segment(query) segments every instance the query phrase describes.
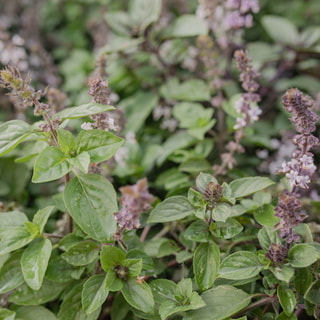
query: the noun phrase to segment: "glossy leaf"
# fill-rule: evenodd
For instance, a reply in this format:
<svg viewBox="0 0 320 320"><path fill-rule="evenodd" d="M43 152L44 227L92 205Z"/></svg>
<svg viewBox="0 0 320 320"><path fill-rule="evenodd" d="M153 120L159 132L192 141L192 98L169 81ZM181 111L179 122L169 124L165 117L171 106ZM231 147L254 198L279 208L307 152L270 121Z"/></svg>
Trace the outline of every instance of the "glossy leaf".
<svg viewBox="0 0 320 320"><path fill-rule="evenodd" d="M57 113L56 116L59 116L62 121L66 120L67 119L75 119L80 118L91 115L112 110L114 110L114 108L115 107L96 103L89 103L87 104L82 105L75 107L67 108Z"/></svg>
<svg viewBox="0 0 320 320"><path fill-rule="evenodd" d="M213 241L208 243L203 243L199 245L194 254L193 264L193 268L195 276L196 282L200 290L203 291L209 289L213 284L219 271L220 259L220 252L218 247Z"/></svg>
<svg viewBox="0 0 320 320"><path fill-rule="evenodd" d="M316 249L312 246L308 244L304 243L300 244L298 244L292 247L289 251L288 257L290 265L293 267L298 268L308 267L309 266L313 263L319 258L319 254Z"/></svg>
<svg viewBox="0 0 320 320"><path fill-rule="evenodd" d="M294 293L289 289L284 289L282 285L279 285L277 288L277 295L282 308L283 308L284 313L288 316L290 316L293 312L296 305L296 301Z"/></svg>
<svg viewBox="0 0 320 320"><path fill-rule="evenodd" d="M85 130L81 131L77 137L76 143L77 153L82 153L80 152L86 151L90 155L90 159L91 163L96 163L104 161L110 159L116 152L120 147L123 144L124 140L111 133L107 131L102 130L98 130L92 129L94 130Z"/></svg>
<svg viewBox="0 0 320 320"><path fill-rule="evenodd" d="M21 256L21 252L17 252L13 254L12 254L9 259L5 262L0 271L0 294L2 294L10 291L16 288L21 285L24 281L20 263Z"/></svg>
<svg viewBox="0 0 320 320"><path fill-rule="evenodd" d="M84 151L75 156L76 157L67 158L67 161L73 166L79 169L82 173L87 174L88 172L90 161L90 157L89 153Z"/></svg>
<svg viewBox="0 0 320 320"><path fill-rule="evenodd" d="M37 211L33 218L33 223L39 227L39 233L42 234L47 221L51 214L54 208L54 206L51 206L44 208Z"/></svg>
<svg viewBox="0 0 320 320"><path fill-rule="evenodd" d="M18 227L23 227L25 222L29 221L28 220L27 216L23 213L18 211L11 211L9 212L4 212L0 214L0 236L2 236L2 233L7 234L9 230L14 229Z"/></svg>
<svg viewBox="0 0 320 320"><path fill-rule="evenodd" d="M220 277L227 279L236 280L244 279L253 277L257 275L263 268L263 266L256 255L254 253L246 251L238 251L228 256L223 260L221 264L219 273Z"/></svg>
<svg viewBox="0 0 320 320"><path fill-rule="evenodd" d="M85 282L83 287L82 294L82 305L84 310L86 314L89 314L98 309L104 303L107 298L109 291L105 286L105 275L93 275Z"/></svg>
<svg viewBox="0 0 320 320"><path fill-rule="evenodd" d="M209 227L207 223L201 220L198 220L194 222L185 230L184 235L185 238L192 241L203 242L208 242L210 239Z"/></svg>
<svg viewBox="0 0 320 320"><path fill-rule="evenodd" d="M147 313L154 313L154 301L152 293L150 288L148 284L139 282L135 279L129 279L124 285L121 291L125 299L130 305L139 310L143 311Z"/></svg>
<svg viewBox="0 0 320 320"><path fill-rule="evenodd" d="M225 285L223 286L218 286L208 290L201 295L201 297L206 304L207 305L197 310L192 311L188 312L184 318L184 320L223 320L231 316L244 308L249 305L251 299L250 295L239 289L237 289L229 285Z"/></svg>
<svg viewBox="0 0 320 320"><path fill-rule="evenodd" d="M218 221L212 226L210 230L213 235L221 239L230 239L234 237L240 233L243 229L243 226L235 219L231 218L224 222Z"/></svg>
<svg viewBox="0 0 320 320"><path fill-rule="evenodd" d="M107 242L116 231L116 222L114 218L114 213L118 211L117 198L115 191L111 183L104 177L94 174L89 174L87 175L80 175L73 178L67 185L64 191L64 198L66 206L71 216L84 232L94 239L101 242Z"/></svg>
<svg viewBox="0 0 320 320"><path fill-rule="evenodd" d="M271 271L278 280L283 281L287 283L289 283L292 278L294 274L294 269L288 266L284 265L281 266L277 267L275 267L270 269Z"/></svg>
<svg viewBox="0 0 320 320"><path fill-rule="evenodd" d="M9 152L15 148L18 144L26 139L32 132L31 126L25 122L21 120L12 120L4 123L0 125L0 156L7 154Z"/></svg>
<svg viewBox="0 0 320 320"><path fill-rule="evenodd" d="M245 177L247 178L243 178L237 179L232 181L229 185L232 190L232 196L236 198L241 198L266 188L273 184L274 184L274 182L268 178L264 177Z"/></svg>
<svg viewBox="0 0 320 320"><path fill-rule="evenodd" d="M24 306L16 310L16 319L23 320L33 320L37 319L54 320L58 320L56 316L50 311L42 306Z"/></svg>
<svg viewBox="0 0 320 320"><path fill-rule="evenodd" d="M182 219L188 216L192 213L194 209L186 198L182 196L174 196L164 200L164 201L158 204L155 209L154 208L151 212L147 223L156 223L173 221Z"/></svg>
<svg viewBox="0 0 320 320"><path fill-rule="evenodd" d="M117 265L121 265L122 263L125 259L125 254L121 249L111 246L103 246L100 255L101 266L103 270L107 272L111 269Z"/></svg>
<svg viewBox="0 0 320 320"><path fill-rule="evenodd" d="M56 147L52 146L49 146L43 150L39 155L35 162L34 167L34 171L32 179L32 182L37 183L46 182L59 179L71 171L72 167L66 160L64 153Z"/></svg>

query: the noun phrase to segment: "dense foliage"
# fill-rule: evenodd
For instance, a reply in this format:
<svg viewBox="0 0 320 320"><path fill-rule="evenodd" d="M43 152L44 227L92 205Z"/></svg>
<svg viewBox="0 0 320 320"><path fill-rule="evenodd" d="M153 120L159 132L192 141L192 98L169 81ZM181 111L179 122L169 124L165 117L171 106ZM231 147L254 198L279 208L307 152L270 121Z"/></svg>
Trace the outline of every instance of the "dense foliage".
<svg viewBox="0 0 320 320"><path fill-rule="evenodd" d="M317 124L320 107L319 63L320 53L319 1L233 0L81 0L17 1L6 2L0 15L0 63L1 67L0 130L0 319L7 320L98 320L174 319L195 320L271 320L320 319L319 170L319 130Z"/></svg>

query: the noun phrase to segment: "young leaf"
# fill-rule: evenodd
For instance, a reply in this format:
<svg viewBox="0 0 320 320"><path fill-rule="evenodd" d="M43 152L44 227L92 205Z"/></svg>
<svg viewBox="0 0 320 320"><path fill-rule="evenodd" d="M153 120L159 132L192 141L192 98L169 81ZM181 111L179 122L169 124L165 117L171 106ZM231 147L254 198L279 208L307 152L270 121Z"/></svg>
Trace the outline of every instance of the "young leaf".
<svg viewBox="0 0 320 320"><path fill-rule="evenodd" d="M277 288L277 293L281 306L283 309L284 313L288 316L290 316L293 312L296 305L296 301L294 293L289 289L285 290L282 285L279 285Z"/></svg>
<svg viewBox="0 0 320 320"><path fill-rule="evenodd" d="M113 156L123 143L124 141L123 139L116 136L109 132L101 130L97 130L87 130L81 131L77 137L76 143L77 153L82 153L80 152L86 151L90 155L90 159L91 163L96 163L101 162L107 160Z"/></svg>
<svg viewBox="0 0 320 320"><path fill-rule="evenodd" d="M58 143L60 148L62 152L68 155L71 153L69 152L75 151L75 140L71 132L70 131L59 128L57 130L58 139Z"/></svg>
<svg viewBox="0 0 320 320"><path fill-rule="evenodd" d="M274 182L268 178L264 177L246 177L248 178L243 178L237 179L232 181L229 185L232 190L232 196L236 198L239 198L244 197L251 194L264 189L273 184L274 184Z"/></svg>
<svg viewBox="0 0 320 320"><path fill-rule="evenodd" d="M240 233L243 229L243 227L236 219L230 218L225 221L227 222L218 221L214 224L216 225L211 225L211 227L210 232L215 236L221 239L230 239L234 237Z"/></svg>
<svg viewBox="0 0 320 320"><path fill-rule="evenodd" d="M203 243L199 245L194 254L193 266L196 282L200 290L204 291L210 288L213 284L216 278L217 274L219 270L220 260L220 252L218 247L213 241L208 243Z"/></svg>
<svg viewBox="0 0 320 320"><path fill-rule="evenodd" d="M122 263L125 259L125 254L121 249L111 246L103 246L100 255L100 259L101 265L104 271L108 272L110 269L118 265L121 265Z"/></svg>
<svg viewBox="0 0 320 320"><path fill-rule="evenodd" d="M137 277L140 273L142 269L142 259L127 259L122 262L122 265L128 269L128 277L133 278Z"/></svg>
<svg viewBox="0 0 320 320"><path fill-rule="evenodd" d="M23 275L25 280L29 287L35 290L39 290L42 284L44 277L48 264L52 249L52 245L50 240L43 238L41 239L35 239L27 248L23 253L21 259L21 266Z"/></svg>
<svg viewBox="0 0 320 320"><path fill-rule="evenodd" d="M238 251L228 256L222 261L219 274L221 278L229 279L233 280L237 280L249 278L256 276L264 267L261 263L258 258L254 253L246 251Z"/></svg>
<svg viewBox="0 0 320 320"><path fill-rule="evenodd" d="M42 234L46 223L52 212L54 208L54 206L48 206L48 207L38 210L36 214L34 215L33 220L32 222L39 227L39 233Z"/></svg>
<svg viewBox="0 0 320 320"><path fill-rule="evenodd" d="M258 239L261 246L264 250L268 250L270 247L271 243L278 243L277 233L274 232L273 228L269 227L265 227L258 231Z"/></svg>
<svg viewBox="0 0 320 320"><path fill-rule="evenodd" d="M58 320L56 316L50 311L42 306L24 306L16 310L16 319L19 320L33 320L37 319L54 320Z"/></svg>
<svg viewBox="0 0 320 320"><path fill-rule="evenodd" d="M154 208L151 212L147 223L156 223L173 221L182 219L188 216L192 213L194 209L185 197L181 196L174 196L164 200L164 201L158 204L155 209Z"/></svg>
<svg viewBox="0 0 320 320"><path fill-rule="evenodd" d="M135 279L129 279L124 285L121 291L125 299L130 305L139 310L143 311L147 313L154 313L154 301L152 293L150 288L148 284L139 282Z"/></svg>
<svg viewBox="0 0 320 320"><path fill-rule="evenodd" d="M64 253L60 256L70 264L74 266L85 266L93 262L98 256L99 252L99 248L98 244L92 241L88 240L76 244L70 248Z"/></svg>
<svg viewBox="0 0 320 320"><path fill-rule="evenodd" d="M199 173L199 174L196 179L196 186L198 191L199 191L202 195L205 190L207 186L210 182L213 182L214 184L218 184L218 182L213 176L213 175L206 173Z"/></svg>
<svg viewBox="0 0 320 320"><path fill-rule="evenodd" d="M28 137L32 132L31 126L25 122L20 120L12 120L4 123L0 125L0 156L7 154L9 152L14 149L17 145Z"/></svg>
<svg viewBox="0 0 320 320"><path fill-rule="evenodd" d="M274 207L270 204L265 204L255 210L254 213L254 217L258 223L264 226L272 227L280 221L280 218L279 218L273 215L275 214Z"/></svg>
<svg viewBox="0 0 320 320"><path fill-rule="evenodd" d="M79 169L85 174L89 173L88 172L90 161L90 156L88 152L83 151L74 157L68 158L67 159L68 162L73 166Z"/></svg>
<svg viewBox="0 0 320 320"><path fill-rule="evenodd" d="M114 218L114 213L118 211L117 200L116 193L111 183L104 177L94 174L89 174L87 175L80 175L73 178L67 185L64 191L64 200L69 213L82 230L95 240L102 242L107 242L116 231L116 222Z"/></svg>
<svg viewBox="0 0 320 320"><path fill-rule="evenodd" d="M94 114L105 112L110 110L114 110L114 106L105 105L97 103L89 103L87 104L82 105L75 107L67 108L57 113L56 116L59 116L62 121L66 120L67 119L75 119L80 118Z"/></svg>
<svg viewBox="0 0 320 320"><path fill-rule="evenodd" d="M303 244L297 244L292 247L289 252L288 257L290 265L295 268L301 268L310 266L313 263L319 258L319 254L316 249L312 246L306 243L301 243Z"/></svg>
<svg viewBox="0 0 320 320"><path fill-rule="evenodd" d="M24 281L20 263L21 256L21 252L16 252L11 255L9 259L5 262L0 271L0 294L2 294L10 291L16 288L21 285Z"/></svg>
<svg viewBox="0 0 320 320"><path fill-rule="evenodd" d="M59 179L66 174L71 171L72 167L66 160L64 153L56 147L52 146L49 146L43 150L39 155L34 165L34 171L32 179L32 182L37 183L46 182Z"/></svg>
<svg viewBox="0 0 320 320"><path fill-rule="evenodd" d="M107 298L109 291L105 286L105 275L100 274L102 275L94 275L89 278L84 284L82 292L82 305L84 310L86 314L89 314L98 309L104 302Z"/></svg>
<svg viewBox="0 0 320 320"><path fill-rule="evenodd" d="M232 213L232 206L226 203L218 203L213 210L212 214L215 221L224 222L230 217Z"/></svg>

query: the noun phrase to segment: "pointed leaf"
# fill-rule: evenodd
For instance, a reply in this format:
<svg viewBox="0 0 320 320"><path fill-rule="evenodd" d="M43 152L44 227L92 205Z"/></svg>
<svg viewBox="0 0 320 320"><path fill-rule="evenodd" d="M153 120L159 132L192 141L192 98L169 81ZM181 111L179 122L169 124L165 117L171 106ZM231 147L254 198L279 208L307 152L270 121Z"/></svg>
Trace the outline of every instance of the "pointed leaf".
<svg viewBox="0 0 320 320"><path fill-rule="evenodd" d="M25 306L16 310L16 319L23 320L33 320L37 319L54 320L58 320L56 316L50 311L42 306Z"/></svg>
<svg viewBox="0 0 320 320"><path fill-rule="evenodd" d="M44 208L37 211L33 218L33 223L39 227L39 231L41 235L42 234L46 223L52 212L54 208L54 206L50 206L45 208Z"/></svg>
<svg viewBox="0 0 320 320"><path fill-rule="evenodd" d="M87 174L88 172L90 161L90 157L89 153L84 151L84 152L79 153L77 156L69 158L67 158L67 161L73 166L79 169L82 173Z"/></svg>
<svg viewBox="0 0 320 320"><path fill-rule="evenodd" d="M313 263L319 258L319 254L316 249L316 248L306 243L301 243L303 244L298 244L293 246L289 251L288 257L290 265L295 268L301 268L310 266Z"/></svg>
<svg viewBox="0 0 320 320"><path fill-rule="evenodd" d="M264 189L273 184L274 184L274 182L268 178L264 177L246 177L248 178L243 178L237 179L232 181L229 185L232 190L232 196L236 198L239 198L244 197L251 194Z"/></svg>
<svg viewBox="0 0 320 320"><path fill-rule="evenodd" d="M64 198L66 206L71 216L84 232L94 239L101 242L108 242L112 236L116 231L116 222L114 218L114 213L118 211L117 196L112 184L105 178L99 175L93 174L89 174L87 175L80 175L73 178L67 185L64 191Z"/></svg>
<svg viewBox="0 0 320 320"><path fill-rule="evenodd" d="M296 305L296 301L294 293L289 289L285 290L282 285L279 285L277 288L277 293L281 306L283 309L284 313L288 316L290 316L293 312Z"/></svg>
<svg viewBox="0 0 320 320"><path fill-rule="evenodd" d="M70 131L59 128L57 131L58 139L58 143L60 148L62 152L66 154L70 154L70 152L75 151L75 140L71 132Z"/></svg>
<svg viewBox="0 0 320 320"><path fill-rule="evenodd" d="M2 232L6 234L8 233L8 230L13 229L17 227L23 227L25 222L29 221L28 220L27 216L23 213L18 211L10 211L8 212L4 212L0 214L0 237L2 234Z"/></svg>
<svg viewBox="0 0 320 320"><path fill-rule="evenodd" d="M92 241L88 240L76 244L67 250L66 252L61 255L62 258L70 264L76 266L84 266L89 264L93 262L98 256L99 252L99 248L98 244Z"/></svg>
<svg viewBox="0 0 320 320"><path fill-rule="evenodd" d="M120 249L113 246L103 246L101 251L100 256L101 265L104 271L108 272L110 269L118 265L121 265L122 263L125 259L125 253Z"/></svg>

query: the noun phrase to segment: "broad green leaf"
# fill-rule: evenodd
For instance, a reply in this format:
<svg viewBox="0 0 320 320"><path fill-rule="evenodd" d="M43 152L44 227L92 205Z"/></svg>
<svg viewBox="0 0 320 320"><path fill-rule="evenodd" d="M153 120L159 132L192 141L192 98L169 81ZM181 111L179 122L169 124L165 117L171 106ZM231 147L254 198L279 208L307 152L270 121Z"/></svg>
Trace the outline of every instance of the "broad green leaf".
<svg viewBox="0 0 320 320"><path fill-rule="evenodd" d="M142 259L127 259L123 261L122 264L128 271L128 276L129 278L133 278L137 277L140 273L142 269Z"/></svg>
<svg viewBox="0 0 320 320"><path fill-rule="evenodd" d="M97 241L104 242L108 241L116 231L116 222L114 218L114 213L118 211L117 200L117 195L111 183L104 177L94 174L90 174L86 175L80 175L73 178L67 185L64 191L64 198L66 206L71 216L84 232Z"/></svg>
<svg viewBox="0 0 320 320"><path fill-rule="evenodd" d="M285 312L281 312L279 316L275 318L277 319L275 320L297 320L297 318L295 314L293 314L293 313L288 316Z"/></svg>
<svg viewBox="0 0 320 320"><path fill-rule="evenodd" d="M0 214L0 236L2 236L2 232L3 233L7 234L9 230L14 229L18 227L23 227L25 222L29 221L28 220L27 216L23 213L18 211L10 211L8 212L4 212Z"/></svg>
<svg viewBox="0 0 320 320"><path fill-rule="evenodd" d="M16 288L21 285L24 281L20 263L21 256L21 252L16 252L11 255L9 259L5 262L0 271L0 294L2 294L10 291Z"/></svg>
<svg viewBox="0 0 320 320"><path fill-rule="evenodd" d="M37 319L54 320L58 320L56 316L50 311L42 306L24 306L16 310L16 319L23 320L33 320Z"/></svg>
<svg viewBox="0 0 320 320"><path fill-rule="evenodd" d="M278 239L277 234L278 233L274 232L273 228L269 227L265 227L258 231L258 239L261 246L264 250L268 250L270 247L271 243L278 243Z"/></svg>
<svg viewBox="0 0 320 320"><path fill-rule="evenodd" d="M319 254L316 249L312 246L308 244L304 243L300 244L297 244L292 247L289 251L288 255L289 263L292 267L297 268L301 268L310 266L313 263L318 259L319 259Z"/></svg>
<svg viewBox="0 0 320 320"><path fill-rule="evenodd" d="M208 290L201 295L201 297L206 304L204 307L197 310L188 312L184 318L184 320L222 320L226 318L231 316L244 308L250 304L251 296L241 290L228 285L218 286Z"/></svg>
<svg viewBox="0 0 320 320"><path fill-rule="evenodd" d="M85 266L93 262L98 256L99 252L99 248L98 244L92 241L88 240L76 244L70 248L64 253L60 256L70 264L74 266Z"/></svg>
<svg viewBox="0 0 320 320"><path fill-rule="evenodd" d="M86 315L82 307L81 297L82 293L83 287L82 283L78 283L66 294L60 307L60 310L58 314L58 319L61 320L97 320L100 313L100 307L88 315Z"/></svg>
<svg viewBox="0 0 320 320"><path fill-rule="evenodd" d="M155 267L155 264L151 257L144 252L140 250L136 249L131 249L133 250L128 251L126 255L126 259L142 259L142 270L145 270L154 271Z"/></svg>
<svg viewBox="0 0 320 320"><path fill-rule="evenodd" d="M0 156L7 154L9 152L14 149L17 145L28 137L32 132L31 126L25 122L21 120L12 120L4 123L0 125Z"/></svg>
<svg viewBox="0 0 320 320"><path fill-rule="evenodd" d="M75 107L67 108L57 113L56 116L59 116L62 121L63 121L67 119L75 119L80 118L91 115L104 112L111 110L115 110L113 106L105 105L97 103L89 103L87 104L82 105Z"/></svg>
<svg viewBox="0 0 320 320"><path fill-rule="evenodd" d="M290 281L294 274L294 269L288 266L284 265L283 265L279 267L270 268L270 270L278 280L283 281L287 283Z"/></svg>
<svg viewBox="0 0 320 320"><path fill-rule="evenodd" d="M256 276L264 267L261 263L258 258L254 253L246 251L238 251L226 257L222 262L220 267L219 276L226 279L237 280L249 278Z"/></svg>
<svg viewBox="0 0 320 320"><path fill-rule="evenodd" d="M107 131L102 130L98 130L92 129L94 130L87 130L81 131L77 138L76 143L77 153L80 153L84 151L88 152L90 156L91 163L96 163L101 162L107 160L113 156L123 143L124 141L123 139L118 137Z"/></svg>
<svg viewBox="0 0 320 320"><path fill-rule="evenodd" d="M108 54L116 52L125 51L132 48L136 47L140 44L144 42L146 40L142 37L138 38L132 38L121 36L115 36L109 41L107 45L102 48L101 47L101 52L103 52L106 54ZM108 109L111 110L113 109ZM107 111L109 110L104 110Z"/></svg>
<svg viewBox="0 0 320 320"><path fill-rule="evenodd" d="M182 163L181 164L178 169L182 172L194 173L198 173L200 171L207 171L211 170L211 166L212 167L209 162L205 159L200 159L196 158L192 159L192 158L187 160Z"/></svg>
<svg viewBox="0 0 320 320"><path fill-rule="evenodd" d="M153 297L152 292L148 284L139 282L135 279L129 279L124 285L121 291L125 299L130 305L139 310L143 311L147 313L154 313L154 301Z"/></svg>
<svg viewBox="0 0 320 320"><path fill-rule="evenodd" d="M73 152L75 152L75 140L71 132L70 131L59 128L57 129L58 143L60 148L62 152L68 155Z"/></svg>
<svg viewBox="0 0 320 320"><path fill-rule="evenodd" d="M311 303L312 303L316 305L320 305L320 280L315 280L310 286L303 297Z"/></svg>
<svg viewBox="0 0 320 320"><path fill-rule="evenodd" d="M166 30L165 31L164 37L167 38L194 37L192 36L204 35L208 33L208 27L206 22L198 17L194 15L187 14L181 16L176 19L170 27Z"/></svg>
<svg viewBox="0 0 320 320"><path fill-rule="evenodd" d="M232 190L232 196L236 198L239 198L244 197L251 194L264 189L273 184L274 184L274 182L268 178L264 177L246 177L248 178L243 178L237 179L232 181L229 185Z"/></svg>
<svg viewBox="0 0 320 320"><path fill-rule="evenodd" d="M41 235L47 222L47 221L51 214L54 208L54 206L48 206L48 207L38 210L36 214L34 215L33 220L32 222L39 227L39 231Z"/></svg>
<svg viewBox="0 0 320 320"><path fill-rule="evenodd" d="M202 292L210 288L213 284L216 278L219 271L220 259L220 252L218 247L213 241L208 243L203 243L199 245L194 254L193 264L193 268L197 285Z"/></svg>
<svg viewBox="0 0 320 320"><path fill-rule="evenodd" d="M190 302L192 295L192 280L189 278L185 279L182 279L177 285L176 291L177 295L179 295L183 297L188 299Z"/></svg>
<svg viewBox="0 0 320 320"><path fill-rule="evenodd" d="M16 313L13 311L6 309L0 308L0 319L3 320L14 320L15 318Z"/></svg>
<svg viewBox="0 0 320 320"><path fill-rule="evenodd" d="M44 238L40 239L35 239L27 248L23 253L21 259L21 267L24 278L29 287L35 290L39 290L42 284L44 277L48 264L52 249L52 245L50 240Z"/></svg>
<svg viewBox="0 0 320 320"><path fill-rule="evenodd" d="M41 287L38 291L32 290L26 283L21 286L10 296L9 301L18 305L32 305L43 304L49 301L55 300L62 291L66 286L68 284L62 283L52 282L45 279Z"/></svg>
<svg viewBox="0 0 320 320"><path fill-rule="evenodd" d="M123 288L124 284L124 280L118 277L117 276L116 272L112 269L110 269L107 274L105 280L105 288L106 288L110 291L119 291Z"/></svg>
<svg viewBox="0 0 320 320"><path fill-rule="evenodd" d="M49 146L43 150L39 155L35 162L34 167L34 171L32 179L32 182L37 183L46 182L59 179L71 171L72 167L66 160L64 153L56 147L52 146Z"/></svg>
<svg viewBox="0 0 320 320"><path fill-rule="evenodd" d="M169 255L174 254L180 250L180 248L174 240L170 239L161 239L164 240L159 247L159 249L157 255L158 258L164 257Z"/></svg>
<svg viewBox="0 0 320 320"><path fill-rule="evenodd" d="M38 236L40 234L40 230L39 226L38 226L32 222L28 221L26 222L24 222L25 229L32 235L33 235L34 238Z"/></svg>
<svg viewBox="0 0 320 320"><path fill-rule="evenodd" d="M68 251L71 247L83 241L83 238L74 234L67 234L64 238L59 241L59 248L64 251Z"/></svg>
<svg viewBox="0 0 320 320"><path fill-rule="evenodd" d="M169 99L179 100L186 101L206 101L210 99L210 91L209 87L203 80L199 79L193 79L187 80L181 83L180 84L177 78L172 78L160 87L160 93L162 97Z"/></svg>
<svg viewBox="0 0 320 320"><path fill-rule="evenodd" d="M74 157L68 158L67 159L68 162L73 166L79 169L82 173L87 174L88 172L90 161L90 156L88 152L83 151Z"/></svg>
<svg viewBox="0 0 320 320"><path fill-rule="evenodd" d="M240 233L243 229L243 227L236 219L230 218L225 221L227 222L218 221L213 225L211 225L210 232L215 236L221 239L230 239L234 237Z"/></svg>
<svg viewBox="0 0 320 320"><path fill-rule="evenodd" d="M180 251L176 256L176 261L180 264L184 262L193 258L193 253L183 250L184 251Z"/></svg>
<svg viewBox="0 0 320 320"><path fill-rule="evenodd" d="M83 287L82 294L82 305L84 310L86 314L90 314L101 306L107 298L109 291L105 286L105 275L93 275L85 282Z"/></svg>
<svg viewBox="0 0 320 320"><path fill-rule="evenodd" d="M100 256L101 265L104 271L108 272L110 269L118 265L121 265L122 263L125 259L125 253L120 249L113 246L103 246L101 251Z"/></svg>
<svg viewBox="0 0 320 320"><path fill-rule="evenodd" d="M226 203L218 203L214 208L212 213L213 219L213 220L217 221L226 222L227 219L231 216L232 212L232 206Z"/></svg>
<svg viewBox="0 0 320 320"><path fill-rule="evenodd" d="M192 213L194 209L185 197L181 196L174 196L164 200L164 201L158 204L155 209L154 208L151 212L147 223L156 223L173 221L182 219L188 216Z"/></svg>
<svg viewBox="0 0 320 320"><path fill-rule="evenodd" d="M127 12L119 11L108 11L103 15L109 27L116 33L120 35L127 36L131 35L130 34L129 29L130 31L130 20Z"/></svg>
<svg viewBox="0 0 320 320"><path fill-rule="evenodd" d="M296 305L296 299L294 293L289 289L284 289L282 285L279 285L277 288L277 295L282 308L283 308L284 313L288 316L290 316L293 312Z"/></svg>
<svg viewBox="0 0 320 320"><path fill-rule="evenodd" d="M174 296L176 293L176 287L177 285L173 281L165 279L158 279L151 282L150 285L154 299L156 307L156 311L158 309L161 304L168 300L170 300L175 301Z"/></svg>
<svg viewBox="0 0 320 320"><path fill-rule="evenodd" d="M293 278L294 288L295 288L298 295L306 293L307 290L310 286L313 280L313 274L310 268L296 268L294 272L294 280Z"/></svg>
<svg viewBox="0 0 320 320"><path fill-rule="evenodd" d="M64 283L71 281L72 279L71 275L74 270L74 267L73 267L64 260L62 259L60 254L57 253L57 249L53 251L48 264L47 271L45 277L49 280L53 282Z"/></svg>
<svg viewBox="0 0 320 320"><path fill-rule="evenodd" d="M145 92L140 91L135 94L123 100L119 104L119 108L123 109L125 113L126 120L127 120L125 132L129 132L131 131L137 133L140 128L141 128L152 111L157 105L159 97L155 93Z"/></svg>
<svg viewBox="0 0 320 320"><path fill-rule="evenodd" d="M209 241L211 237L209 231L209 227L207 223L201 220L198 220L194 222L185 230L184 234L184 238L185 238L192 241L203 242L207 242Z"/></svg>
<svg viewBox="0 0 320 320"><path fill-rule="evenodd" d="M274 208L271 204L265 204L263 205L254 211L254 217L258 223L264 226L272 227L280 221L280 218L274 216L275 213Z"/></svg>
<svg viewBox="0 0 320 320"><path fill-rule="evenodd" d="M203 194L207 186L210 182L213 182L214 184L218 184L218 182L213 176L213 175L206 173L199 173L199 174L196 179L196 186L198 191L202 194Z"/></svg>
<svg viewBox="0 0 320 320"><path fill-rule="evenodd" d="M262 17L262 24L265 29L272 39L277 42L287 45L298 45L299 41L299 35L298 31L296 27L292 22L285 18L278 16L274 16L270 15Z"/></svg>

